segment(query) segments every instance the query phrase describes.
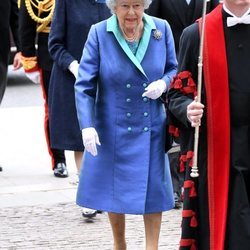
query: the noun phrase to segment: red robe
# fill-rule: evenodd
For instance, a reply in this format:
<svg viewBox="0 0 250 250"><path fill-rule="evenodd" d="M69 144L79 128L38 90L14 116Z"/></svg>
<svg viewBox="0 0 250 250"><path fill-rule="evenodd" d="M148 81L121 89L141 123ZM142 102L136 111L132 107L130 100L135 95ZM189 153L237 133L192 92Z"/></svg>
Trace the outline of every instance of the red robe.
<svg viewBox="0 0 250 250"><path fill-rule="evenodd" d="M224 250L224 243L227 217L228 195L229 177L230 155L230 124L228 74L226 55L222 15L221 7L219 7L206 17L204 43L204 60L203 64L205 89L206 89L207 121L208 153L208 188L209 210L210 238L210 250Z"/></svg>

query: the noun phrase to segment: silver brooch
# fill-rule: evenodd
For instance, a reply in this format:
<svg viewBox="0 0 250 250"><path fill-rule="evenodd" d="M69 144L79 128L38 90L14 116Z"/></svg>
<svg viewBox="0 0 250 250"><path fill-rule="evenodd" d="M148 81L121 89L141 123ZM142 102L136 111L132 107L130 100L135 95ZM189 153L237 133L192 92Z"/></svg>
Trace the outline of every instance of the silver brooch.
<svg viewBox="0 0 250 250"><path fill-rule="evenodd" d="M155 39L160 40L162 36L162 32L161 31L156 29L155 31L154 29L153 35Z"/></svg>

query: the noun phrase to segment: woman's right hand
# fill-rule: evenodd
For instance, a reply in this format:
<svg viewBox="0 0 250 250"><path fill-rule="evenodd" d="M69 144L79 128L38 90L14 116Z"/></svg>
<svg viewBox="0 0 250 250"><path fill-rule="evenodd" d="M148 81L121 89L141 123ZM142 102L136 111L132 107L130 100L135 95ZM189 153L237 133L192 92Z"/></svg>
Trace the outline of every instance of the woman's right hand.
<svg viewBox="0 0 250 250"><path fill-rule="evenodd" d="M101 145L101 144L99 140L99 137L96 130L92 127L87 127L89 128L82 129L82 137L84 146L86 151L90 153L94 156L98 155L97 154L97 150L96 143L97 145Z"/></svg>
<svg viewBox="0 0 250 250"><path fill-rule="evenodd" d="M201 122L201 117L202 119L203 113L204 105L197 101L197 97L195 97L194 101L190 103L187 107L187 117L190 122L192 127L196 127L200 126Z"/></svg>

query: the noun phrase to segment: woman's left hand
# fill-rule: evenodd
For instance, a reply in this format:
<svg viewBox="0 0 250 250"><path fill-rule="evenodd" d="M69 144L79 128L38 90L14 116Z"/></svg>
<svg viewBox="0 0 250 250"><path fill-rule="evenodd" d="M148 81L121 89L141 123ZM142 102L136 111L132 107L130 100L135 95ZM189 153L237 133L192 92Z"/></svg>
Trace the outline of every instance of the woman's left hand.
<svg viewBox="0 0 250 250"><path fill-rule="evenodd" d="M163 80L158 80L151 83L145 88L145 92L142 95L142 97L147 97L151 99L156 99L160 97L163 93L164 92L165 92L167 87L165 81Z"/></svg>

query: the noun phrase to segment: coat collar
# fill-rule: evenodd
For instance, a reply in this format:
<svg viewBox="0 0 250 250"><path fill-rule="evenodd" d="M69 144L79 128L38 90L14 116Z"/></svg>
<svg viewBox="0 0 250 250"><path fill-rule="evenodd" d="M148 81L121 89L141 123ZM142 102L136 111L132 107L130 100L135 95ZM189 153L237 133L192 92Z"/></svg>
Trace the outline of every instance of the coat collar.
<svg viewBox="0 0 250 250"><path fill-rule="evenodd" d="M133 54L129 47L120 31L119 25L118 22L116 15L111 16L107 21L107 32L113 32L113 34L125 53L137 68L147 77L141 65L141 63L145 55L151 36L151 31L155 29L157 29L153 20L149 15L145 14L144 14L143 18L144 24L144 31L137 51L136 55Z"/></svg>

